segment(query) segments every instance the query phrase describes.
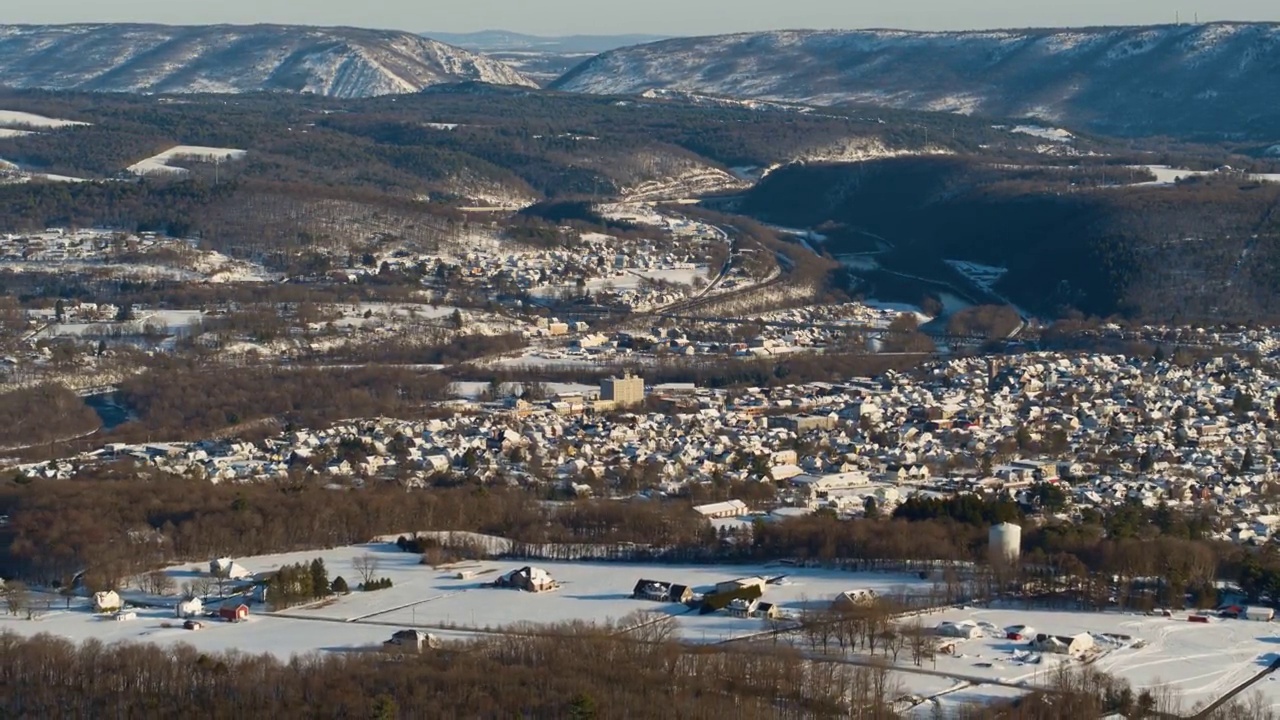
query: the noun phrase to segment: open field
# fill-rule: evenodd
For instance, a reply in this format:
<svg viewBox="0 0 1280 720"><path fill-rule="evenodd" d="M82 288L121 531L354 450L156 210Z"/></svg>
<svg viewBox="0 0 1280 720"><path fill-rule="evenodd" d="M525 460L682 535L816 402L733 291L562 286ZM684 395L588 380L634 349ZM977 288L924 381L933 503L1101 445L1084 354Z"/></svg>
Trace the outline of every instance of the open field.
<svg viewBox="0 0 1280 720"><path fill-rule="evenodd" d="M1096 669L1129 682L1136 692L1167 684L1178 690L1184 711L1196 704L1212 702L1272 663L1280 652L1280 630L1274 624L1232 619L1213 619L1206 624L1188 622L1184 612L1168 618L1143 614L971 609L950 609L920 618L927 628L945 620L986 622L1001 628L1017 624L1031 625L1036 631L1058 635L1073 635L1079 633L1128 635L1134 640L1112 648L1103 647L1104 653L1092 664ZM1063 656L1034 655L1024 660L1026 646L997 636L958 641L959 657L938 655L937 670L961 675L987 677L1003 682L1036 684L1051 673ZM1247 692L1261 691L1272 708L1280 708L1280 685L1270 675Z"/></svg>

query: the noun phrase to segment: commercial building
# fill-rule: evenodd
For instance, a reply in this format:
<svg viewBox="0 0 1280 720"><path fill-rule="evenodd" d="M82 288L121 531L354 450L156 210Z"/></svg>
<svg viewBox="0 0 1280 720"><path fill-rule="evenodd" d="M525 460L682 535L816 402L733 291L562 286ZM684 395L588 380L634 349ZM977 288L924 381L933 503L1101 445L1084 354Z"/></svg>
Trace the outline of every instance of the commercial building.
<svg viewBox="0 0 1280 720"><path fill-rule="evenodd" d="M645 396L645 387L643 378L634 376L627 372L622 378L610 377L602 380L600 400L613 403L617 406L628 406L643 403Z"/></svg>

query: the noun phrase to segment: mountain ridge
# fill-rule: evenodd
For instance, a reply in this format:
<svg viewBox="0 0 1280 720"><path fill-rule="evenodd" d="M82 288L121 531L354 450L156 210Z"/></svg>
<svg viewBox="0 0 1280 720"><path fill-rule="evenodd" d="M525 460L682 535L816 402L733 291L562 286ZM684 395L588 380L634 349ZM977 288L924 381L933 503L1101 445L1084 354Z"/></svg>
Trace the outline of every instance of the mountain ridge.
<svg viewBox="0 0 1280 720"><path fill-rule="evenodd" d="M144 93L237 93L267 91L295 92L349 98L416 92L436 84L464 81L530 86L535 83L505 64L441 42L400 31L274 24L177 26L155 24L87 23L62 25L0 25L0 84L16 88Z"/></svg>
<svg viewBox="0 0 1280 720"><path fill-rule="evenodd" d="M672 39L603 53L564 74L550 86L563 91L629 95L657 89L817 105L863 104L1003 117L1035 117L1113 134L1280 133L1280 121L1267 99L1280 90L1280 76L1268 70L1280 63L1280 23L1228 22L1203 24L983 31L821 30L775 31Z"/></svg>

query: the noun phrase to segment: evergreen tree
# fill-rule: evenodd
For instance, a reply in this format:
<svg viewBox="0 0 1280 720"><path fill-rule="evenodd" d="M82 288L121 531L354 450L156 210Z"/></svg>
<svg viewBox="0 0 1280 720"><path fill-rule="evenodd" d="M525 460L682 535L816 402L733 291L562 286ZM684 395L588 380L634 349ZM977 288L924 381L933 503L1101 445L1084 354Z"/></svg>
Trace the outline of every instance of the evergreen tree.
<svg viewBox="0 0 1280 720"><path fill-rule="evenodd" d="M60 324L65 321L65 307L63 299L58 299L55 304L55 316L56 322Z"/></svg>
<svg viewBox="0 0 1280 720"><path fill-rule="evenodd" d="M342 576L338 576L334 578L330 587L332 592L336 594L346 594L350 592L348 584Z"/></svg>
<svg viewBox="0 0 1280 720"><path fill-rule="evenodd" d="M570 701L569 716L572 720L592 720L597 717L597 708L594 698L585 693L579 693Z"/></svg>
<svg viewBox="0 0 1280 720"><path fill-rule="evenodd" d="M397 704L391 696L383 694L377 697L373 703L371 715L374 720L396 720L399 716L399 709Z"/></svg>
<svg viewBox="0 0 1280 720"><path fill-rule="evenodd" d="M323 559L318 557L312 561L310 568L310 572L312 592L314 597L322 597L330 594L330 582L327 575L327 570L324 565Z"/></svg>

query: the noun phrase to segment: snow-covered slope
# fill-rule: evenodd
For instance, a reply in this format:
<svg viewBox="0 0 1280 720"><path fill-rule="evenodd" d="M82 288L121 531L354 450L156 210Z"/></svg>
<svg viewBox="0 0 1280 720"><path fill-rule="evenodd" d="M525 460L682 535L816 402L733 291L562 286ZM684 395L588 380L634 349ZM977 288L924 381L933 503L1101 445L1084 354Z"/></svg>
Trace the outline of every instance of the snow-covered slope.
<svg viewBox="0 0 1280 720"><path fill-rule="evenodd" d="M531 81L503 63L448 45L403 32L341 28L265 25L243 26L182 26L103 24L79 25L0 25L0 84L12 87L158 93L289 91L347 98L416 92L434 84L469 81L508 85L534 85Z"/></svg>
<svg viewBox="0 0 1280 720"><path fill-rule="evenodd" d="M1280 120L1273 108L1280 84L1280 23L1219 23L1215 24L1090 29L928 33L897 31L785 31L670 40L606 52L569 72L552 85L558 90L604 94L636 94L651 90L670 90L821 105L855 102L897 107L1014 117L1029 116L1111 132L1274 132Z"/></svg>

